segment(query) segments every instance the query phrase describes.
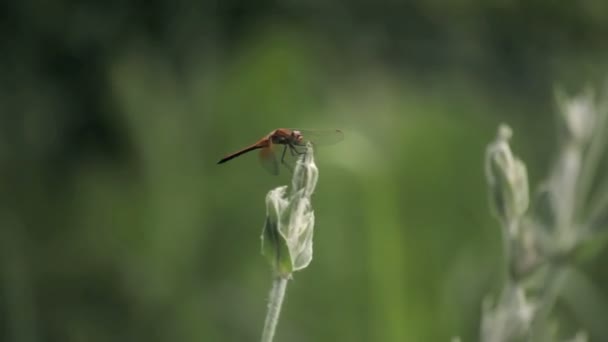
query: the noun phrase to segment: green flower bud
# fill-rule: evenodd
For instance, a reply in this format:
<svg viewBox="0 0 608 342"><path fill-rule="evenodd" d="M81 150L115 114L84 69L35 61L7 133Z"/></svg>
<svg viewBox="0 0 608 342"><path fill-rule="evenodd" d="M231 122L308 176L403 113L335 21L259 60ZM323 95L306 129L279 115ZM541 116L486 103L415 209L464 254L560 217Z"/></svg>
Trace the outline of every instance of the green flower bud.
<svg viewBox="0 0 608 342"><path fill-rule="evenodd" d="M486 178L489 185L492 204L496 215L502 220L508 222L522 217L528 208L529 202L529 192L527 172L525 164L519 159L513 155L508 142L512 134L511 128L503 124L499 128L498 134L496 140L487 147L485 165L486 174Z"/></svg>
<svg viewBox="0 0 608 342"><path fill-rule="evenodd" d="M272 190L266 195L267 215L262 237L262 254L266 256L275 272L280 275L287 277L293 272L307 267L312 259L312 243L314 223L314 213L311 203L311 197L315 189L318 178L318 169L315 165L312 146L308 145L306 153L297 161L292 180L292 188L289 196L287 196L287 186L282 186Z"/></svg>
<svg viewBox="0 0 608 342"><path fill-rule="evenodd" d="M560 116L566 131L568 140L578 144L586 144L592 136L597 120L597 115L598 111L594 99L594 93L590 89L577 96L571 98L567 96L561 91L557 91L556 95L558 104L560 109Z"/></svg>

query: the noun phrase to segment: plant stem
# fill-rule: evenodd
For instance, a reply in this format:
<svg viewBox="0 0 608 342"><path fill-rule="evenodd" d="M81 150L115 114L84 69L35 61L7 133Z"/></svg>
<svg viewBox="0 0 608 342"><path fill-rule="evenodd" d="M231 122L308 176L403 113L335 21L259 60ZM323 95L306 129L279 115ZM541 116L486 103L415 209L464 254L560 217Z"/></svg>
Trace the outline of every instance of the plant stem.
<svg viewBox="0 0 608 342"><path fill-rule="evenodd" d="M547 331L548 327L549 316L553 309L560 295L563 286L568 276L569 270L563 266L553 265L549 266L548 274L544 277L542 293L538 305L538 310L535 314L535 318L532 327L530 340L533 341L541 340L543 337L543 333Z"/></svg>
<svg viewBox="0 0 608 342"><path fill-rule="evenodd" d="M288 278L280 275L275 277L269 297L268 309L265 321L264 328L262 335L261 342L272 342L278 321L286 289Z"/></svg>

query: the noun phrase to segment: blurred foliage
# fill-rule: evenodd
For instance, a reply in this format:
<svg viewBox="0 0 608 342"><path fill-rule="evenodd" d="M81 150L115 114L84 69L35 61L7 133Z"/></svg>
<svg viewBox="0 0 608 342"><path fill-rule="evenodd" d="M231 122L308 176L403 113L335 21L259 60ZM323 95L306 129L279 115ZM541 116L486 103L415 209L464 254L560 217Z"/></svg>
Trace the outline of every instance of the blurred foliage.
<svg viewBox="0 0 608 342"><path fill-rule="evenodd" d="M477 340L481 298L500 284L500 231L489 215L482 169L483 151L500 121L508 121L519 135L515 146L528 165L532 183L543 177L551 158L553 134L551 93L555 81L573 88L605 76L607 56L608 3L593 0L557 3L550 1L474 1L338 2L154 1L148 2L24 0L0 3L0 187L0 334L2 341L249 341L259 339L271 277L258 243L265 215L264 196L269 188L288 183L288 176L270 177L249 154L220 167L214 163L224 154L252 142L276 127L341 128L347 133L344 143L317 151L320 179L313 205L316 212L315 252L311 267L291 282L276 341L445 341L458 334L465 341ZM566 301L604 302L608 283L605 253L583 265L587 279ZM590 332L591 340L608 340L608 330L579 305L567 317Z"/></svg>

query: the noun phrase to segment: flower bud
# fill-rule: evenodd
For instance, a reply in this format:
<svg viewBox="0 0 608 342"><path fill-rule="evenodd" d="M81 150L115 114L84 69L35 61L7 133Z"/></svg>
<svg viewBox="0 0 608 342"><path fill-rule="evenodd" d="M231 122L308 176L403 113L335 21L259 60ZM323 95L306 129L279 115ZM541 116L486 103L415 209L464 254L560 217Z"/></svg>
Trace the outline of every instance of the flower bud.
<svg viewBox="0 0 608 342"><path fill-rule="evenodd" d="M487 147L485 164L486 178L489 185L490 193L493 209L498 217L506 222L520 218L525 214L529 204L529 193L527 172L525 164L518 158L512 154L508 141L512 134L511 128L503 124L499 128L498 134L496 140Z"/></svg>
<svg viewBox="0 0 608 342"><path fill-rule="evenodd" d="M280 275L287 277L293 272L307 267L312 259L312 243L314 223L314 213L311 203L311 197L315 189L318 178L318 169L315 165L312 146L308 145L306 153L298 159L293 176L291 193L287 197L287 186L282 186L272 190L266 195L267 215L262 237L262 254L266 256L275 272Z"/></svg>
<svg viewBox="0 0 608 342"><path fill-rule="evenodd" d="M589 140L593 133L597 119L597 111L594 99L594 95L592 91L588 90L580 95L570 98L560 92L557 93L557 101L560 108L560 115L566 129L568 140L578 144L586 144Z"/></svg>

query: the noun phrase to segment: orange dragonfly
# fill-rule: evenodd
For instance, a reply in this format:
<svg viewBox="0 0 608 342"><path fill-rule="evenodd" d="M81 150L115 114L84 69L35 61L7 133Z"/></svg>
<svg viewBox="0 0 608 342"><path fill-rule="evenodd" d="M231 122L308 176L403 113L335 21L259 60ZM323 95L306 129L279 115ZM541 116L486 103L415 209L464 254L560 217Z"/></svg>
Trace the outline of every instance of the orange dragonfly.
<svg viewBox="0 0 608 342"><path fill-rule="evenodd" d="M264 137L255 143L242 149L230 154L219 160L218 164L224 163L248 152L258 149L260 149L260 159L263 165L271 174L276 175L280 172L275 152L276 146L283 146L281 154L280 162L292 171L293 167L287 162L286 157L289 158L286 154L288 149L291 157L295 157L305 153L306 149L306 144L309 142L314 145L324 145L336 143L343 139L343 133L339 130L324 130L314 131L280 128L274 130Z"/></svg>

